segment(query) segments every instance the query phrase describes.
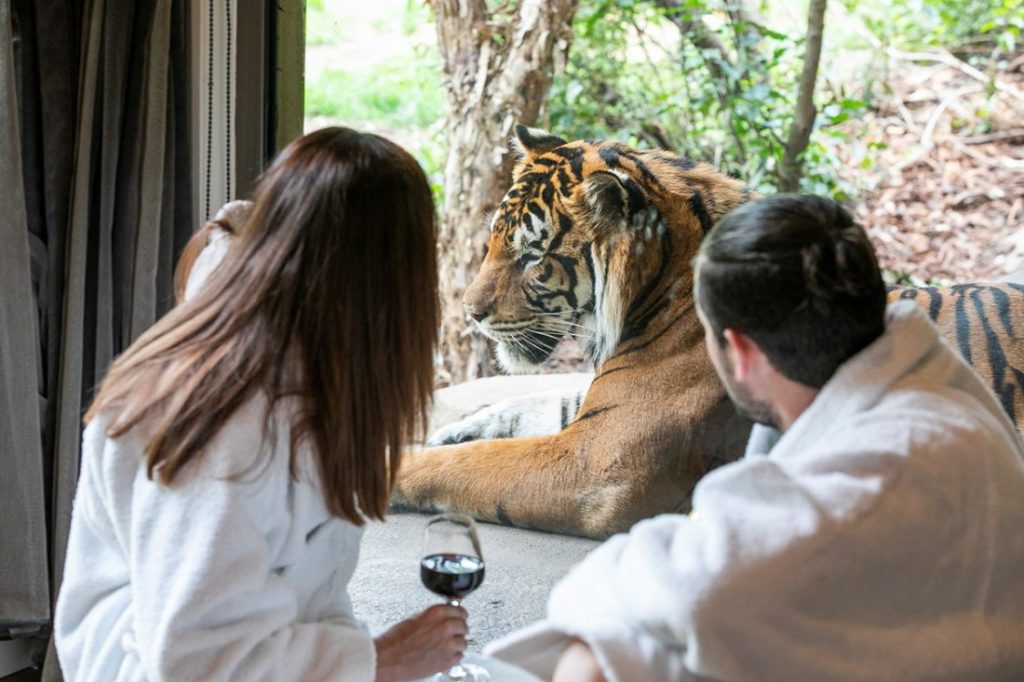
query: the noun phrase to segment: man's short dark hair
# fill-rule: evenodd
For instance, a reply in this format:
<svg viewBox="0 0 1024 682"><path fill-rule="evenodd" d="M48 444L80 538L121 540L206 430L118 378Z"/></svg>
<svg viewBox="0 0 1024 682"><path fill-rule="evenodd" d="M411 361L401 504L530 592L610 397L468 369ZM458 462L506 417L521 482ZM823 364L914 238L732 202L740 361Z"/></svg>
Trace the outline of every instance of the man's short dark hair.
<svg viewBox="0 0 1024 682"><path fill-rule="evenodd" d="M750 201L725 216L706 237L695 261L697 303L714 334L722 344L724 329L732 329L753 339L778 371L789 379L819 389L842 363L867 346L883 332L887 292L872 247L863 229L855 223L850 213L833 200L819 196L786 194Z"/></svg>

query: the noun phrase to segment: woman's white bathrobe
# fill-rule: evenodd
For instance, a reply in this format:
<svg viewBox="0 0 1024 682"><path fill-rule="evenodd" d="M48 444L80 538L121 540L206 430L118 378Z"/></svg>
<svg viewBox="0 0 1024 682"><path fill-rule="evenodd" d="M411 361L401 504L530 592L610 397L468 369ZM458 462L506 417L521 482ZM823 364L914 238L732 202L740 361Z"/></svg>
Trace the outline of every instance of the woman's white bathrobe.
<svg viewBox="0 0 1024 682"><path fill-rule="evenodd" d="M354 618L346 588L357 561L362 530L327 513L308 448L300 449L298 481L289 476L288 402L278 402L271 430L264 436L265 399L258 395L232 416L199 460L189 464L168 488L147 478L142 450L146 441L144 425L114 441L104 436L109 417L96 417L84 432L80 481L74 505L66 565L55 618L56 646L65 677L70 681L162 680L205 681L298 680L373 681L376 665L373 641Z"/></svg>
<svg viewBox="0 0 1024 682"><path fill-rule="evenodd" d="M908 302L890 307L885 335L842 366L767 456L752 455L710 473L696 486L691 516L666 515L637 524L630 533L613 537L572 570L551 593L547 620L492 645L489 652L547 677L568 633L589 642L609 679L625 681L691 679L817 681L864 680L1024 680L1024 455L1019 437L989 390L939 338L929 320Z"/></svg>

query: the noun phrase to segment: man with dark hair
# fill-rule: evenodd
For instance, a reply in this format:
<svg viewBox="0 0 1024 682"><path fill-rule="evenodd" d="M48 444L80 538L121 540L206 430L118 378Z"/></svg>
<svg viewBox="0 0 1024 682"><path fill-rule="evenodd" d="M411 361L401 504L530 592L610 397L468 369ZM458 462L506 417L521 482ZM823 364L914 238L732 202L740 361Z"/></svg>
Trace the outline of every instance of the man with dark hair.
<svg viewBox="0 0 1024 682"><path fill-rule="evenodd" d="M690 516L666 515L639 523L628 533L612 538L586 558L553 590L546 620L491 646L492 653L554 680L1024 680L1024 445L989 389L939 337L932 323L909 301L888 306L877 262L865 233L837 203L821 197L782 195L750 202L725 217L709 234L695 262L696 303L712 361L739 410L783 434L769 450L748 446L747 457L713 471L696 486Z"/></svg>

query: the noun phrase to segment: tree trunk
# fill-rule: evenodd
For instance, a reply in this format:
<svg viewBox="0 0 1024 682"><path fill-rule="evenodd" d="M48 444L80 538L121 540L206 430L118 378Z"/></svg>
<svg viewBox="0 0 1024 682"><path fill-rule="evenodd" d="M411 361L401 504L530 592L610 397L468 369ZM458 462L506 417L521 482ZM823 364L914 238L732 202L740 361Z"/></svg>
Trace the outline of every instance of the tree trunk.
<svg viewBox="0 0 1024 682"><path fill-rule="evenodd" d="M455 383L494 373L490 344L473 331L462 304L462 295L480 267L488 237L486 216L494 210L509 185L512 159L507 146L514 124L534 125L545 103L555 72L563 68L571 37L571 22L579 0L519 0L489 11L487 0L431 0L444 67L447 104L448 156L445 171L445 197L440 235L439 272L443 311L441 349L444 367L439 369L440 383Z"/></svg>
<svg viewBox="0 0 1024 682"><path fill-rule="evenodd" d="M785 192L798 192L802 169L802 163L799 157L808 144L816 113L813 99L821 49L826 0L811 0L808 17L808 26L806 42L806 53L801 76L794 120L790 130L783 157L778 167L779 190Z"/></svg>

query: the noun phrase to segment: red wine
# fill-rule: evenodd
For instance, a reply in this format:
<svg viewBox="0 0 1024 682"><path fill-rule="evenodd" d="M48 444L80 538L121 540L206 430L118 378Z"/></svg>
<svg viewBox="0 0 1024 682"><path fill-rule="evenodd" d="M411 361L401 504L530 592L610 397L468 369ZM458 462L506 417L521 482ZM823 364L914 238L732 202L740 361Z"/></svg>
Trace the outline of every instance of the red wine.
<svg viewBox="0 0 1024 682"><path fill-rule="evenodd" d="M482 584L485 573L485 566L483 560L477 557L455 554L436 554L421 559L421 580L428 589L442 596L453 599L460 599L472 592Z"/></svg>

